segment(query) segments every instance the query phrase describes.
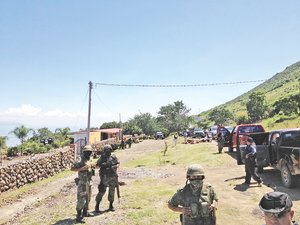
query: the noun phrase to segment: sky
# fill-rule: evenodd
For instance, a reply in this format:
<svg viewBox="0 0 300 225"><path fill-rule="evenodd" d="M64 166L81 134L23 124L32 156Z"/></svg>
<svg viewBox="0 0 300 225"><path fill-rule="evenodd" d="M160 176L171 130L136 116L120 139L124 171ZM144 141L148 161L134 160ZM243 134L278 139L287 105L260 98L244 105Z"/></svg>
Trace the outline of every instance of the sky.
<svg viewBox="0 0 300 225"><path fill-rule="evenodd" d="M205 84L267 80L290 65L300 60L300 1L296 0L281 1L277 0L229 0L225 1L173 0L146 0L78 1L74 0L46 1L25 0L13 1L0 1L0 76L1 80L0 97L0 136L9 136L8 144L15 139L8 132L21 125L34 129L45 127L52 129L69 126L73 131L87 127L88 97L88 81L93 83L92 96L91 127L98 127L105 122L120 120L125 121L137 114L149 112L155 117L160 107L180 100L191 109L191 114L197 114L233 99L259 85L262 81L250 83L173 88L150 88L103 86L98 83L127 84L152 84L156 85L181 84Z"/></svg>

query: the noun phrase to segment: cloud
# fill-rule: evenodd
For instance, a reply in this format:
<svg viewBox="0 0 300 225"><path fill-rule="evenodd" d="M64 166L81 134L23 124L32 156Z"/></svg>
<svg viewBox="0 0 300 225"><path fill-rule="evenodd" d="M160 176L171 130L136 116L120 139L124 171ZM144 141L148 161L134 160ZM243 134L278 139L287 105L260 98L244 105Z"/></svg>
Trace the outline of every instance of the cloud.
<svg viewBox="0 0 300 225"><path fill-rule="evenodd" d="M19 107L15 108L10 108L6 111L4 112L0 112L0 115L18 115L37 116L42 110L38 108L32 106L28 104L23 104Z"/></svg>
<svg viewBox="0 0 300 225"><path fill-rule="evenodd" d="M29 104L22 104L21 106L17 107L8 108L7 110L0 112L0 122L8 122L8 121L26 125L29 126L41 126L39 127L48 126L56 126L60 127L73 125L76 121L76 120L83 119L87 117L87 113L75 112L65 112L59 109L44 111L40 108L35 107Z"/></svg>

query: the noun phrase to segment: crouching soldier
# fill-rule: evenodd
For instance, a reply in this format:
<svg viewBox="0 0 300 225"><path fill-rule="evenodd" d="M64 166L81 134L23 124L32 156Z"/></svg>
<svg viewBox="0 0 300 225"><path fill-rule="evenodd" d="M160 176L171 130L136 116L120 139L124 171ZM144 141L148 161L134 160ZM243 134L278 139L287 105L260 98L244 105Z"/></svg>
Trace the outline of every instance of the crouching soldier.
<svg viewBox="0 0 300 225"><path fill-rule="evenodd" d="M194 164L188 167L186 178L187 178L186 184L183 188L178 190L168 202L168 207L173 211L181 213L180 218L182 225L216 225L216 218L215 211L217 208L217 200L218 200L213 188L210 184L203 182L205 176L203 168L199 164Z"/></svg>
<svg viewBox="0 0 300 225"><path fill-rule="evenodd" d="M77 201L76 210L77 212L76 221L82 223L83 221L82 222L83 217L87 217L92 215L88 212L89 204L89 203L91 196L91 187L90 182L94 174L94 170L91 165L88 165L88 162L92 153L92 148L88 145L83 148L81 159L80 161L75 162L71 168L71 172L72 171L78 172L78 176L75 180L77 187Z"/></svg>

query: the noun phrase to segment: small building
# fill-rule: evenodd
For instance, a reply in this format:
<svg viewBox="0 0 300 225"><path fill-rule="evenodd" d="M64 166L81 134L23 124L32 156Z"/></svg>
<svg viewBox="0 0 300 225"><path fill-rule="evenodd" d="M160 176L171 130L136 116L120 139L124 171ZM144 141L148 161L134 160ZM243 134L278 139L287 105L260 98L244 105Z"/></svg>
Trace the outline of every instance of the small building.
<svg viewBox="0 0 300 225"><path fill-rule="evenodd" d="M116 138L118 141L120 138L120 137L122 129L120 128L111 128L109 129L104 129L92 130L90 131L89 144L95 144L100 142L101 141L112 138ZM70 135L74 140L74 144L81 143L78 145L82 146L87 144L87 131L80 131L76 132L72 132Z"/></svg>

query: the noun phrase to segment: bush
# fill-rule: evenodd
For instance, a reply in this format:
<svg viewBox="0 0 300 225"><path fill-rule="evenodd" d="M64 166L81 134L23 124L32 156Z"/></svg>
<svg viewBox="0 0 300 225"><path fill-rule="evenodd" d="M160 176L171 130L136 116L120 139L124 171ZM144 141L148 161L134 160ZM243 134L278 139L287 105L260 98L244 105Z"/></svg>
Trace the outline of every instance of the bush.
<svg viewBox="0 0 300 225"><path fill-rule="evenodd" d="M18 146L19 151L23 150L23 153L31 154L44 153L48 152L52 147L51 145L45 145L41 143L38 143L34 141L28 141Z"/></svg>
<svg viewBox="0 0 300 225"><path fill-rule="evenodd" d="M7 157L17 156L19 151L17 147L9 147L7 150Z"/></svg>

